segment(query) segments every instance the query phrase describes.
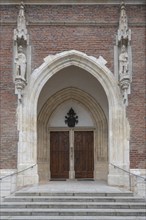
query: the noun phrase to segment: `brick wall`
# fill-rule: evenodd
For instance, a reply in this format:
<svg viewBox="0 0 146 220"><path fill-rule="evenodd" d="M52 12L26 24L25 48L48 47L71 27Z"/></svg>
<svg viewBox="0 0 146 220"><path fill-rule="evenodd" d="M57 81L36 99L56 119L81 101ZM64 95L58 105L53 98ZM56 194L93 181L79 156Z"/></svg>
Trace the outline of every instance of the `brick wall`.
<svg viewBox="0 0 146 220"><path fill-rule="evenodd" d="M118 27L119 13L119 6L102 6L104 5L93 6L29 6L31 5L25 7L27 21L29 22L28 29L30 37L30 43L32 47L32 70L41 65L43 61L43 58L50 54L55 54L67 50L75 49L83 52L89 55L97 57L101 54L108 62L107 66L113 73L114 69L114 48L116 35ZM132 31L132 46L133 68L133 73L132 92L129 98L129 105L127 109L127 114L130 124L131 129L130 152L131 168L144 168L146 155L145 144L145 124L144 120L145 114L145 109L144 105L145 99L145 44L146 46L145 35L146 26L144 26L146 13L145 6L127 6L127 12L129 20L129 26ZM16 26L17 15L19 10L19 6L12 6L2 6L0 9L2 23L1 28L0 42L1 44L0 60L1 74L1 109L0 113L1 123L1 168L16 168L17 159L17 141L18 137L16 125L16 114L17 100L14 94L14 87L12 75L13 48L12 46L13 30ZM65 22L64 26L58 23L58 22ZM57 23L50 24L51 21Z"/></svg>
<svg viewBox="0 0 146 220"><path fill-rule="evenodd" d="M12 39L13 35L13 27L1 26L0 29L1 29L0 38L0 122L1 126L0 133L0 154L0 162L1 160L0 168L7 169L12 169L16 168L17 160L17 138L16 117L17 100L14 91L15 93L14 88L12 70L12 65L13 49L12 45L13 45Z"/></svg>

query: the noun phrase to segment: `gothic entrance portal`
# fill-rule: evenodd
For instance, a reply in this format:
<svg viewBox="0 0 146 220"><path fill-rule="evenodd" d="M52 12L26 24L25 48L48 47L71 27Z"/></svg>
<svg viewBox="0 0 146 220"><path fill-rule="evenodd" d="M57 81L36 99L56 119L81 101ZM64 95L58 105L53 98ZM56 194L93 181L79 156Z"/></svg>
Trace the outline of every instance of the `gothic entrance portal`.
<svg viewBox="0 0 146 220"><path fill-rule="evenodd" d="M50 165L51 179L69 179L70 175L76 179L92 179L94 176L94 150L93 135L93 131L75 131L71 129L68 131L51 131L50 134Z"/></svg>
<svg viewBox="0 0 146 220"><path fill-rule="evenodd" d="M118 172L110 165L113 163L129 171L129 124L126 117L126 113L118 84L114 76L106 66L106 62L102 57L96 58L92 56L88 56L81 52L72 50L63 52L59 54L49 56L44 59L44 63L31 74L23 98L23 102L18 104L18 127L19 131L18 154L18 171L26 169L32 165L33 169L28 170L24 173L20 173L17 178L17 185L22 186L30 184L37 184L40 182L48 182L51 178L51 170L56 168L50 167L56 162L53 160L62 160L67 159L63 169L64 176L71 179L90 176L97 180L107 180L110 185L125 185L128 177L122 172ZM61 151L61 155L64 154L62 159L58 153L54 153L50 144L50 132L55 131L69 131L63 135L65 136L69 135L69 149L59 147L56 151ZM75 127L74 132L70 133L70 129L64 122L64 118L71 107L73 107L79 118L79 122ZM81 131L89 131L93 132L94 139L91 153L89 150L89 144L83 135ZM92 158L90 162L83 163L88 154ZM68 140L65 140L65 147L68 143ZM88 169L82 169L87 164ZM63 142L62 136L60 142ZM52 175L61 175L56 173ZM82 144L85 142L87 145Z"/></svg>

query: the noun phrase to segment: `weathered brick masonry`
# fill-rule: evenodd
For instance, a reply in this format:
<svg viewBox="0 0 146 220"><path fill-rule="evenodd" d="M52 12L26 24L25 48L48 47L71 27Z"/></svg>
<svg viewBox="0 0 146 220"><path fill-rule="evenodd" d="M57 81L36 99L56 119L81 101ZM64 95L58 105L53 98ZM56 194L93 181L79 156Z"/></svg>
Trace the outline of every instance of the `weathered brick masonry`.
<svg viewBox="0 0 146 220"><path fill-rule="evenodd" d="M102 56L108 61L107 67L114 73L114 48L119 19L119 6L105 6L101 5L93 6L81 6L77 5L71 6L34 6L30 5L25 7L26 18L28 22L28 29L30 37L30 44L32 48L32 70L40 66L43 61L43 58L50 54L55 54L64 51L73 49L81 51L89 55L97 57ZM146 32L146 16L146 6L132 6L126 5L129 27L132 32L132 56L133 68L132 91L129 97L129 105L127 109L127 116L129 120L131 129L130 148L130 156L131 168L145 168L146 151L145 144L145 78ZM1 108L0 112L1 126L1 163L0 168L5 169L17 168L17 142L18 137L16 123L17 98L14 94L13 71L13 31L16 26L17 17L19 9L19 6L9 6L0 6L1 22L1 29L0 42L1 47L0 56L1 78Z"/></svg>

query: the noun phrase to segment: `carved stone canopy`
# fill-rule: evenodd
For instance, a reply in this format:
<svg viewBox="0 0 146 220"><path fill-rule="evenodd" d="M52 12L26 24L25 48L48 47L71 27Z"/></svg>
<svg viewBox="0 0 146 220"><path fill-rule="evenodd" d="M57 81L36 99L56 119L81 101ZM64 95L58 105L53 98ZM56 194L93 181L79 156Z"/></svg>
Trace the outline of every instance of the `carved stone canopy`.
<svg viewBox="0 0 146 220"><path fill-rule="evenodd" d="M129 41L130 42L131 40L131 31L128 27L128 21L126 11L126 7L124 1L122 1L120 9L120 17L119 22L118 37L118 41L119 43L127 45Z"/></svg>
<svg viewBox="0 0 146 220"><path fill-rule="evenodd" d="M65 122L68 126L69 127L75 127L75 126L78 122L78 117L74 111L72 107L67 114L67 116L65 116Z"/></svg>
<svg viewBox="0 0 146 220"><path fill-rule="evenodd" d="M20 8L17 20L17 27L14 31L14 40L15 40L19 41L23 39L25 41L29 40L28 39L28 38L26 23L24 8L24 5L22 1L20 7Z"/></svg>

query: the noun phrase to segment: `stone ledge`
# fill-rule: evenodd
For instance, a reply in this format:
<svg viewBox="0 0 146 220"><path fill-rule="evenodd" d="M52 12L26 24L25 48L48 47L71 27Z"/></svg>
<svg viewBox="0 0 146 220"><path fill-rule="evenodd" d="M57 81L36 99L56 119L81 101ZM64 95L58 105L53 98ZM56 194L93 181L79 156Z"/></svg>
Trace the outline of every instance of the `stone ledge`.
<svg viewBox="0 0 146 220"><path fill-rule="evenodd" d="M118 26L117 22L103 23L102 23L95 21L90 21L92 22L88 21L89 22L85 21L82 22L81 20L80 22L76 21L30 21L32 22L27 22L27 26L94 26L106 28L109 27L116 27ZM13 26L15 25L16 27L16 21L11 21L7 20L3 21L1 19L1 26ZM129 23L129 27L145 27L146 25L146 23Z"/></svg>
<svg viewBox="0 0 146 220"><path fill-rule="evenodd" d="M24 4L33 5L51 5L88 5L107 4L111 5L110 4L118 5L121 4L121 0L24 0ZM19 5L21 2L21 0L0 0L0 5ZM126 3L126 4L135 5L146 5L145 0L127 0Z"/></svg>

